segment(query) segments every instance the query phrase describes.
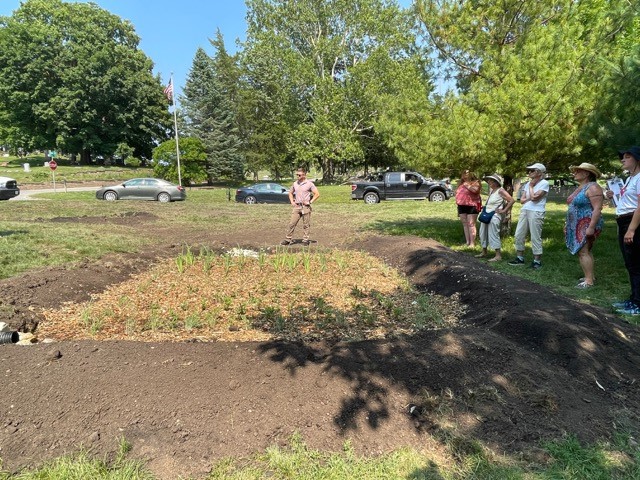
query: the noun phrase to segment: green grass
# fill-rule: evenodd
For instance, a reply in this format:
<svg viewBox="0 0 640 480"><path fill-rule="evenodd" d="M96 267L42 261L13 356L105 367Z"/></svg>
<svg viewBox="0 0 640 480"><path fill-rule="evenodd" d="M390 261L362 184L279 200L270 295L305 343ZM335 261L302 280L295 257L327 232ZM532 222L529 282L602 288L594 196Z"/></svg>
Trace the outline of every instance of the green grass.
<svg viewBox="0 0 640 480"><path fill-rule="evenodd" d="M406 448L374 457L357 456L347 441L341 452L323 452L309 448L298 434L291 438L288 447L269 446L265 451L246 458L225 458L213 464L207 480L257 480L265 478L297 480L382 480L386 479L435 480L635 480L640 479L640 451L614 450L611 445L585 446L572 437L543 445L546 459L538 462L488 454L477 442L456 438L446 444L444 453L437 455ZM110 462L94 458L83 452L73 456L62 457L33 470L25 470L15 475L0 470L0 480L93 479L125 480L134 479L150 480L156 478L140 463L126 458L132 446L123 440L114 461Z"/></svg>
<svg viewBox="0 0 640 480"><path fill-rule="evenodd" d="M56 186L63 186L65 182L73 183L80 182L96 181L108 183L126 180L131 178L153 176L153 170L149 168L135 168L120 166L84 165L75 165L66 158L55 158L58 165L55 174ZM52 187L53 177L51 169L44 166L45 159L44 155L35 155L22 158L14 157L0 157L0 176L6 176L16 179L19 185L38 184L45 183ZM29 164L30 172L25 171L24 164Z"/></svg>
<svg viewBox="0 0 640 480"><path fill-rule="evenodd" d="M81 450L77 454L60 457L37 468L30 470L26 469L16 474L11 474L2 470L2 462L0 458L0 480L82 480L86 479L97 480L152 480L156 478L148 472L140 461L126 459L133 446L123 436L118 442L115 458L110 462L91 455L86 450Z"/></svg>

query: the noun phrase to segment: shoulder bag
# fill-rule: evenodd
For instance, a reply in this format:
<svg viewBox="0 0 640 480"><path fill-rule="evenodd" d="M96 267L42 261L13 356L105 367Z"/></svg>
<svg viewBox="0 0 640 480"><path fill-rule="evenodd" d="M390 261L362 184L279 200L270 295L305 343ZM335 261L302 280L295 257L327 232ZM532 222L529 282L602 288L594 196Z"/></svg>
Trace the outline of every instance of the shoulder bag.
<svg viewBox="0 0 640 480"><path fill-rule="evenodd" d="M489 224L491 221L493 217L496 212L495 211L487 212L486 207L486 203L487 205L492 194L495 193L500 189L498 189L490 195L487 199L485 206L483 206L481 211L478 217L478 220L482 223Z"/></svg>
<svg viewBox="0 0 640 480"><path fill-rule="evenodd" d="M495 210L490 212L486 212L486 206L483 206L483 207L478 217L478 220L483 223L488 224L490 223L495 213Z"/></svg>

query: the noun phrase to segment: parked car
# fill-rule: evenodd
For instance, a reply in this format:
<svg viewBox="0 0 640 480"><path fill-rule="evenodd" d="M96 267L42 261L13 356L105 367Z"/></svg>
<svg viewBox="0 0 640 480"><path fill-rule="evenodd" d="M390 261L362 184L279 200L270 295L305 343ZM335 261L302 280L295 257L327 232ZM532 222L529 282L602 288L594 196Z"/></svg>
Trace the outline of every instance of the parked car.
<svg viewBox="0 0 640 480"><path fill-rule="evenodd" d="M17 184L17 180L7 177L0 177L0 200L8 200L15 197L19 195L20 191Z"/></svg>
<svg viewBox="0 0 640 480"><path fill-rule="evenodd" d="M267 182L268 183L260 183L236 189L235 202L243 202L247 204L266 203L290 203L288 193L288 189L281 185L280 184Z"/></svg>
<svg viewBox="0 0 640 480"><path fill-rule="evenodd" d="M428 199L432 201L444 201L454 196L454 192L446 182L428 179L416 172L379 172L370 175L364 180L355 182L351 186L351 199L356 200L363 200L368 204L375 204L382 200L419 200Z"/></svg>
<svg viewBox="0 0 640 480"><path fill-rule="evenodd" d="M578 186L578 182L569 175L565 174L555 175L547 175L545 179L549 182L549 191L546 196L547 200L558 201L564 201ZM527 179L522 179L514 192L514 198L519 199L521 194L520 188L529 180Z"/></svg>
<svg viewBox="0 0 640 480"><path fill-rule="evenodd" d="M118 185L102 187L96 192L96 199L111 201L128 199L147 200L156 200L163 203L174 201L186 200L186 193L184 187L172 183L161 179L151 178L135 178Z"/></svg>

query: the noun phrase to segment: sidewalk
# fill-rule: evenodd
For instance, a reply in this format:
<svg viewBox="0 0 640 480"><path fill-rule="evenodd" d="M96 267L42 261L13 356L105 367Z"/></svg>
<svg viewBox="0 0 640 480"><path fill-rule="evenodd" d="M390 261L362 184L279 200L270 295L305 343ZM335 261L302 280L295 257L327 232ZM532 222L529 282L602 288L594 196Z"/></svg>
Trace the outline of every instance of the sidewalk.
<svg viewBox="0 0 640 480"><path fill-rule="evenodd" d="M16 197L9 199L9 201L32 200L39 200L33 195L44 193L58 193L63 194L67 192L95 191L101 186L67 187L63 185L57 186L56 184L56 188L33 188L28 188L20 187L20 194Z"/></svg>

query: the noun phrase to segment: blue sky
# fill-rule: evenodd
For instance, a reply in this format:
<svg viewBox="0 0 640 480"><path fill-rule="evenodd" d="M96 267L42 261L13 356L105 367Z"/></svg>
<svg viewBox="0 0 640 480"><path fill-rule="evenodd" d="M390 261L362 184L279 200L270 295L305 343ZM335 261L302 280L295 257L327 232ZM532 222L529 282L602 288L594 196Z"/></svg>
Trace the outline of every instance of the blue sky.
<svg viewBox="0 0 640 480"><path fill-rule="evenodd" d="M246 13L244 0L92 0L100 7L131 22L141 40L140 47L155 63L154 72L161 74L163 83L167 84L173 71L176 89L178 93L182 90L198 46L203 48L210 54L214 53L208 39L214 37L218 28L222 32L227 50L234 53L236 39L244 40L246 31L245 17ZM20 7L20 0L0 0L0 16L7 16ZM405 7L411 4L411 0L400 0L399 3Z"/></svg>

